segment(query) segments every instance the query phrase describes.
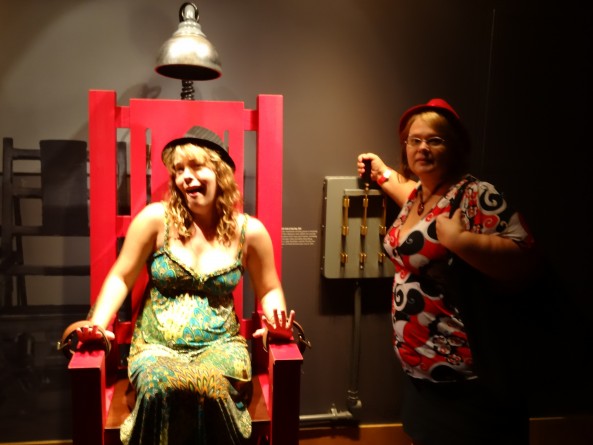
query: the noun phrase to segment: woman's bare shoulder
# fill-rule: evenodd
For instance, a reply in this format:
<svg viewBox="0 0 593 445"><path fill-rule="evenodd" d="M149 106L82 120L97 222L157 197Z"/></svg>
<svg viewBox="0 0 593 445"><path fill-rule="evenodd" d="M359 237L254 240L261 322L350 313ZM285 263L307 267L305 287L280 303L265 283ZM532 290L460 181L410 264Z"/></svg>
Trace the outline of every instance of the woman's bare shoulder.
<svg viewBox="0 0 593 445"><path fill-rule="evenodd" d="M261 220L254 216L245 214L239 214L237 220L239 224L239 227L243 227L243 224L246 224L245 229L245 242L247 247L252 246L260 245L261 242L266 243L270 242L270 236L268 230Z"/></svg>
<svg viewBox="0 0 593 445"><path fill-rule="evenodd" d="M146 228L152 227L158 229L163 226L164 222L165 214L165 207L163 203L159 202L155 202L147 205L134 217L134 225L140 225Z"/></svg>
<svg viewBox="0 0 593 445"><path fill-rule="evenodd" d="M260 219L254 216L245 214L240 214L237 221L240 221L240 225L242 225L246 218L246 231L248 235L250 234L267 233L267 229Z"/></svg>

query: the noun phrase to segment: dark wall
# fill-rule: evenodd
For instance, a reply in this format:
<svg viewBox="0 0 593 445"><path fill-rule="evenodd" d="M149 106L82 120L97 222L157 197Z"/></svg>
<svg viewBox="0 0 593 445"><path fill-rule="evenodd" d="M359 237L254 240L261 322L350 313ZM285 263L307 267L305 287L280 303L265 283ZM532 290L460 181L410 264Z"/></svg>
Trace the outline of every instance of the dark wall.
<svg viewBox="0 0 593 445"><path fill-rule="evenodd" d="M537 295L531 299L528 320L532 335L520 342L531 359L533 413L554 415L589 409L585 375L592 370L585 351L590 349L589 315L593 308L588 275L592 245L585 213L590 192L587 145L591 71L586 61L591 53L591 16L573 2L564 2L553 9L528 2L455 0L451 1L333 0L207 0L198 2L202 29L220 52L224 72L220 79L195 84L196 99L241 100L254 107L257 93L284 95L284 228L299 228L321 235L324 177L356 174L355 156L361 151L374 151L395 167L399 157L396 124L403 110L434 97L446 98L466 121L474 140L473 173L493 182L524 212L539 241L546 269ZM180 83L154 74L153 66L158 49L177 27L179 0L25 1L0 0L0 136L13 137L19 146L35 146L40 139L87 139L87 94L89 89L115 90L122 105L131 97L179 98ZM306 352L302 378L301 414L306 415L346 410L348 390L356 390L362 405L355 415L368 424L399 420L401 372L391 346L389 278L357 282L322 278L319 235L313 245L283 246L283 283L287 297L314 346ZM30 298L34 304L85 304L89 287L83 282L76 291L49 293L45 288ZM361 285L360 362L353 355L355 294ZM47 255L47 249L32 245L31 255ZM80 261L85 260L86 246L80 246Z"/></svg>
<svg viewBox="0 0 593 445"><path fill-rule="evenodd" d="M588 128L592 111L585 105L591 98L591 68L582 56L591 52L592 39L587 30L591 28L591 19L570 2L561 8L525 7L505 7L497 9L492 44L491 84L487 124L484 128L484 155L482 159L482 175L493 179L514 203L522 209L539 243L542 255L543 271L533 295L529 295L527 316L530 333L523 345L529 358L530 387L533 413L564 413L582 410L590 412L592 387L587 376L592 370L592 360L585 351L591 340L590 315L593 308L591 287L587 275L592 262L587 257L593 245L587 229L579 230L581 193L591 189L587 179L584 145L569 140L575 132Z"/></svg>

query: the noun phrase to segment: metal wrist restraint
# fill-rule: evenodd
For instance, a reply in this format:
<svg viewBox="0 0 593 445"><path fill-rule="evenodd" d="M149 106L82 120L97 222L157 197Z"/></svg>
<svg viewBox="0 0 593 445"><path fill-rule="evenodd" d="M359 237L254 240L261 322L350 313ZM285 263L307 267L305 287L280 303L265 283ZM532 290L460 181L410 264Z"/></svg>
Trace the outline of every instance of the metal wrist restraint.
<svg viewBox="0 0 593 445"><path fill-rule="evenodd" d="M104 329L99 326L93 325L89 320L82 320L70 324L64 331L60 340L57 344L57 349L63 352L64 355L69 359L73 356L76 351L82 350L79 346L79 342L76 333L77 330L83 327L91 328L96 327L97 331L101 334L101 339L100 343L107 356L111 349L111 344L107 337ZM88 350L93 349L90 345L96 346L98 342L96 341L87 341L84 345L84 349Z"/></svg>
<svg viewBox="0 0 593 445"><path fill-rule="evenodd" d="M297 322L293 320L293 337L302 355L307 348L312 348L312 344L306 337L303 327ZM266 330L262 338L263 347L266 352L268 351L268 343L286 343L291 341L288 339L275 337L274 339L272 335L267 335L270 333Z"/></svg>

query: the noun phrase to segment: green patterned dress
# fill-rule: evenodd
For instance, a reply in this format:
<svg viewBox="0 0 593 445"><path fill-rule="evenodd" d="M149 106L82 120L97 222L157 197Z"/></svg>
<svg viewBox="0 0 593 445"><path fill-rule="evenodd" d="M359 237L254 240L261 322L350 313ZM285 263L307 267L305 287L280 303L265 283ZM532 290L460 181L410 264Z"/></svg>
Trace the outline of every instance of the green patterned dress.
<svg viewBox="0 0 593 445"><path fill-rule="evenodd" d="M247 219L245 215L236 261L229 267L207 274L198 274L174 256L169 249L169 226L165 219L165 245L155 252L149 261L150 281L147 291L149 295L135 327L128 363L128 373L137 395L135 407L121 427L121 440L126 445L240 444L251 435L251 421L247 408L250 393L251 364L246 341L239 333L239 324L234 308L232 293L243 275L242 255Z"/></svg>

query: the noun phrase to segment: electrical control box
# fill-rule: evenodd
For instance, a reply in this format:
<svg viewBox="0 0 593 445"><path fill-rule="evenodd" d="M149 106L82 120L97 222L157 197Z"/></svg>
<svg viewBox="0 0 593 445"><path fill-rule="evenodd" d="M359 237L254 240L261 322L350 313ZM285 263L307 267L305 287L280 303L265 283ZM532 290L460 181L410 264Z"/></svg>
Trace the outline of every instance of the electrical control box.
<svg viewBox="0 0 593 445"><path fill-rule="evenodd" d="M363 183L360 178L353 176L329 176L324 178L324 199L322 235L322 275L327 278L372 278L393 277L395 267L385 253L383 247L383 239L388 228L387 221L393 221L388 215L388 198L374 184Z"/></svg>

